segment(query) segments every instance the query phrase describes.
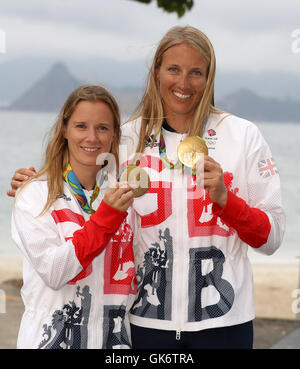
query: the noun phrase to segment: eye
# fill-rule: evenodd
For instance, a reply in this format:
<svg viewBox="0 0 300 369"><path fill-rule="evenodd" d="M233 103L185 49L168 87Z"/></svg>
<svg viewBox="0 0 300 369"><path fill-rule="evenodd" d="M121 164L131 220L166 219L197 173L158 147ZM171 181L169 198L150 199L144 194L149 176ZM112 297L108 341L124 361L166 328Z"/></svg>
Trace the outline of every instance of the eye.
<svg viewBox="0 0 300 369"><path fill-rule="evenodd" d="M170 67L169 66L168 71L175 73L179 70L178 69L177 67Z"/></svg>
<svg viewBox="0 0 300 369"><path fill-rule="evenodd" d="M201 74L203 73L199 70L195 70L194 72L193 70L193 75L198 77L199 76L203 75Z"/></svg>
<svg viewBox="0 0 300 369"><path fill-rule="evenodd" d="M83 123L78 123L74 126L77 128L81 129L85 129L86 127L87 126Z"/></svg>
<svg viewBox="0 0 300 369"><path fill-rule="evenodd" d="M108 129L108 127L104 125L100 125L97 129L100 131L107 131Z"/></svg>

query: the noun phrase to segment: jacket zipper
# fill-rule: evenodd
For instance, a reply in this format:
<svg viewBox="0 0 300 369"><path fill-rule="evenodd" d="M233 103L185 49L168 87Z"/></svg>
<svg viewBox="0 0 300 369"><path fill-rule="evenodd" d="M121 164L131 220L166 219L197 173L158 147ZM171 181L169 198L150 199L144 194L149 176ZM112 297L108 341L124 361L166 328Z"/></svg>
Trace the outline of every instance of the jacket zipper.
<svg viewBox="0 0 300 369"><path fill-rule="evenodd" d="M182 324L182 315L183 311L182 308L182 304L183 298L177 293L177 316L176 327L177 325L176 332L176 339L178 342L181 338ZM183 245L182 232L179 232L178 242L177 247L178 252L179 250L179 255L177 255L177 263L184 260L184 255L182 255L183 253L184 248L182 247L178 247L178 245ZM183 282L184 278L180 277L180 273L176 273L178 274L176 282L176 291L180 291L184 294L184 286ZM178 214L184 214L184 208L180 203L180 206L178 210ZM184 174L179 174L182 180L182 185L185 186L185 179ZM180 225L178 224L177 230L181 230L181 223ZM179 268L179 264L177 265L176 263L177 270L181 270ZM177 219L178 223L180 218L178 215Z"/></svg>

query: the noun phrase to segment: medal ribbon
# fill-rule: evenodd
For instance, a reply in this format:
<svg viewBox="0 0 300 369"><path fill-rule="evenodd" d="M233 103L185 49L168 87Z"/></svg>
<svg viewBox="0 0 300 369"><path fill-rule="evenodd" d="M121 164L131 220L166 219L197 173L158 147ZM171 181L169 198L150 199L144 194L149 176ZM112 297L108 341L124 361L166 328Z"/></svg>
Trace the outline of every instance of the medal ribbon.
<svg viewBox="0 0 300 369"><path fill-rule="evenodd" d="M68 185L72 193L73 193L77 200L83 211L89 214L92 214L96 212L92 208L92 204L98 196L100 191L100 187L102 184L104 179L103 174L100 178L100 182L95 185L92 196L91 197L90 204L88 201L85 195L82 187L72 168L70 164L69 163L63 173L63 176L64 180Z"/></svg>
<svg viewBox="0 0 300 369"><path fill-rule="evenodd" d="M194 176L196 175L196 171L192 171L192 168L187 167L182 164L178 158L177 162L175 164L169 161L166 154L166 147L162 132L162 129L160 132L159 151L160 158L162 161L165 167L171 169L179 169L183 165L184 167L185 172ZM205 117L203 121L203 127L205 127L208 119L208 117ZM199 136L197 136L198 138L204 140Z"/></svg>
<svg viewBox="0 0 300 369"><path fill-rule="evenodd" d="M166 147L162 132L160 132L159 151L160 158L162 161L165 167L171 169L178 169L182 167L182 165L184 166L184 169L187 174L196 175L196 171L192 171L192 169L187 167L183 165L178 158L177 162L175 164L168 160L166 153Z"/></svg>
<svg viewBox="0 0 300 369"><path fill-rule="evenodd" d="M171 169L177 169L181 168L182 164L178 158L177 162L175 164L168 160L166 153L166 147L162 132L161 130L160 134L159 149L160 160L161 159L165 167Z"/></svg>

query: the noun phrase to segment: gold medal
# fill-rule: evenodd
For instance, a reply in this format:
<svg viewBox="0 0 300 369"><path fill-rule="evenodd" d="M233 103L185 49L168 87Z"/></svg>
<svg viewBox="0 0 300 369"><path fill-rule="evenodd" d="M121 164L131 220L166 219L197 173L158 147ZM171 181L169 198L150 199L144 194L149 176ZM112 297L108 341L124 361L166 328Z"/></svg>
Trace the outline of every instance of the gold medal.
<svg viewBox="0 0 300 369"><path fill-rule="evenodd" d="M129 185L133 188L134 197L139 197L143 195L148 191L150 183L150 179L146 171L143 169L137 166L128 166L121 176L120 181L121 182L127 181Z"/></svg>
<svg viewBox="0 0 300 369"><path fill-rule="evenodd" d="M203 155L208 155L208 149L207 147L204 139L198 136L190 136L186 138L179 144L178 149L178 157L182 164L183 164L187 167L191 168L194 167L197 162L201 157Z"/></svg>

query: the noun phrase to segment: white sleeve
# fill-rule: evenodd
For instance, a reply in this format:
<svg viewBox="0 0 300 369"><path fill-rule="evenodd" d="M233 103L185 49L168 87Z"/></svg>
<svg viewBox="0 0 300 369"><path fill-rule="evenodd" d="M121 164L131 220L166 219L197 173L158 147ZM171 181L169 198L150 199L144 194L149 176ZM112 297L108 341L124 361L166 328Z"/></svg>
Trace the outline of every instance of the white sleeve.
<svg viewBox="0 0 300 369"><path fill-rule="evenodd" d="M278 249L282 242L285 228L285 213L283 209L281 192L280 179L278 169L269 147L257 127L255 125L248 127L249 141L248 151L249 155L247 159L248 189L249 206L257 208L265 212L268 216L271 227L267 242L264 245L254 250L264 254L271 255Z"/></svg>
<svg viewBox="0 0 300 369"><path fill-rule="evenodd" d="M38 216L42 210L45 203L45 195L38 186L34 182L27 185L17 196L12 215L12 238L35 270L47 286L55 290L62 288L68 282L78 275L82 269L82 267L76 256L74 247L71 240L63 241L59 234L59 232L55 222L51 216L49 211L42 216Z"/></svg>

